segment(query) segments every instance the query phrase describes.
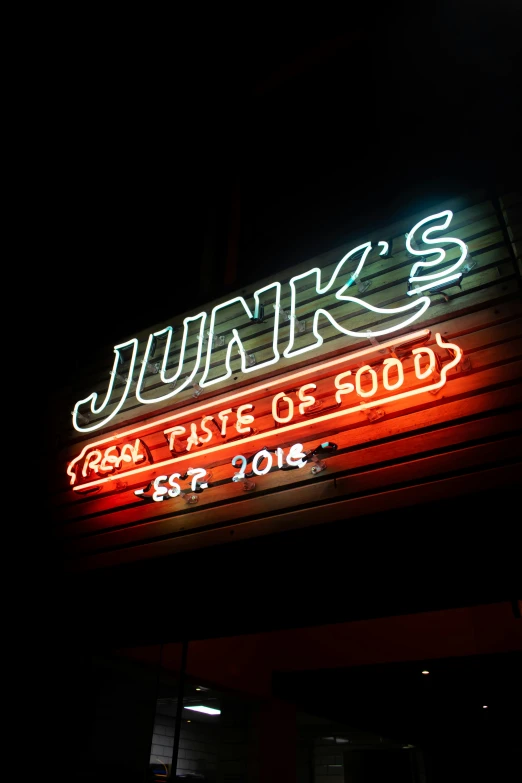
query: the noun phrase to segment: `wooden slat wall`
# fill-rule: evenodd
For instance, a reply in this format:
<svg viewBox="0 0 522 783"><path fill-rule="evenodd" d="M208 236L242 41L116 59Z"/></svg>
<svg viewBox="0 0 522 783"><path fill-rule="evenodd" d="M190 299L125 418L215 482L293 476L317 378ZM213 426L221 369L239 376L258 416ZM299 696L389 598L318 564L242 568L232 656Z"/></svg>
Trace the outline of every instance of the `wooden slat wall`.
<svg viewBox="0 0 522 783"><path fill-rule="evenodd" d="M415 503L512 482L520 473L522 449L522 201L519 193L507 193L492 201L479 192L430 210L427 215L450 207L455 213L448 234L465 240L476 264L463 279L461 287L451 289L449 302L441 294L431 294L432 304L424 316L399 334L428 327L446 340L454 340L464 351L466 361L450 372L446 386L436 395L427 393L383 405L384 417L375 422L359 411L335 430L336 454L327 459L327 470L313 476L308 467L293 471L274 470L256 479L255 491L245 492L241 483L233 483L230 456L201 462L212 471L211 488L200 494L197 506L188 506L182 498L159 503L145 503L133 494L144 482L138 477L104 486L98 495L85 495L70 490L66 465L88 443L141 422L152 421L209 399L218 402L225 391L255 385L262 380L368 346L368 340L343 336L330 326L323 329L324 344L318 349L245 377L239 373L236 382L215 384L195 400L191 388L169 402L144 406L131 396L108 426L84 438L72 428L69 412L75 401L94 391L105 394L113 356L108 348L106 366L89 368L64 405L63 445L52 469L53 500L55 505L55 536L71 569L86 569L158 556L170 552L295 527L321 523ZM404 304L407 278L413 262L404 245L404 233L426 214L416 214L408 220L350 241L347 245L286 271L281 282L317 265L328 275L345 252L363 241L393 238L391 257L384 259L372 250L361 276L372 283L361 299L386 308ZM226 326L239 328L247 352L255 352L258 361L269 357L272 334L272 302L266 300L267 323L261 326L247 325L239 307L229 316ZM376 328L379 321L370 313L345 315L345 305L338 303L337 317L352 329ZM303 441L309 449L328 433L328 427L314 427L312 420L304 435L287 439L288 443ZM160 430L152 448L154 461L167 458L165 440ZM310 318L314 291L304 291L299 319ZM140 361L148 334L168 324L156 324L140 333ZM289 327L280 324L280 352L287 342ZM247 296L273 279L268 279L238 293ZM236 453L250 454L258 449L238 444ZM282 307L289 307L288 292L283 289ZM157 376L150 376L147 389L157 385ZM216 353L216 364L222 360L226 346ZM310 341L310 333L298 338L303 345ZM208 314L216 302L204 307ZM222 322L215 332L226 329Z"/></svg>

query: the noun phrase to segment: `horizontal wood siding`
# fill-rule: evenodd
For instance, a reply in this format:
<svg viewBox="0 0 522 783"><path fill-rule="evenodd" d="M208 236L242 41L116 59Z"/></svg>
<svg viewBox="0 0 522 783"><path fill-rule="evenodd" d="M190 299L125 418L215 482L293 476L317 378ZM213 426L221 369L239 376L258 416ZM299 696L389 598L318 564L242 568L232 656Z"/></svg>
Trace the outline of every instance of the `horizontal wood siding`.
<svg viewBox="0 0 522 783"><path fill-rule="evenodd" d="M442 389L384 403L377 419L364 410L320 424L311 419L305 428L281 437L281 447L300 441L306 450L315 448L323 439L333 439L338 447L322 472L313 475L310 462L302 470L272 470L264 476L254 476L255 489L246 490L241 482L232 482L231 454L250 455L262 447L262 441L244 445L238 440L236 449L185 461L184 466L203 466L212 472L209 489L199 494L197 505L189 506L183 496L156 503L133 494L159 472L153 465L171 457L161 419L209 402L211 414L221 410L220 397L282 378L293 370L305 368L371 346L366 338L344 336L325 320L322 328L323 346L246 376L240 373L239 357L234 357L233 378L204 389L197 398L192 387L172 399L148 405L140 405L132 393L111 423L86 437L72 428L70 413L75 402L94 391L104 396L113 359L110 346L101 364L87 367L82 375L64 387L57 437L57 457L48 470L55 521L52 533L70 569L88 569L163 555L172 552L302 526L312 525L430 501L444 493L449 497L512 482L520 475L522 448L522 201L518 193L508 193L494 199L477 192L429 211L428 215L451 207L456 212L447 234L467 242L473 263L459 286L431 295L432 304L422 318L397 333L405 335L426 328L430 331L429 345L436 349L435 334L463 349L463 359L450 373ZM383 258L373 249L360 277L369 286L359 298L380 308L405 305L408 274L415 259L405 249L404 233L426 214L418 214L394 226L381 228L284 272L281 283L318 265L327 280L344 253L366 240L392 239L392 256ZM148 473L118 477L87 492L73 491L65 468L87 444L144 424L151 424L146 443L153 463ZM254 352L258 363L271 356L274 299L265 298L266 324L251 324L238 304L228 309L215 333L230 335L230 328L238 329L247 352ZM349 330L375 329L384 320L374 313L351 310L342 302L333 302L331 312ZM308 277L301 282L298 318L306 322L308 330L297 338L297 346L310 344L315 292ZM256 397L256 428L270 429L272 389ZM316 399L327 407L333 375L325 371L302 381L317 382ZM163 322L132 336L140 337L139 369L148 334L169 325ZM170 367L175 367L184 315L171 323L178 327ZM405 362L405 388L415 388L412 358ZM289 324L279 324L279 349L282 354L288 340ZM148 375L145 394L159 393L158 375ZM269 278L250 289L236 292L251 301L253 291L273 281ZM213 354L213 364L217 369L225 358L226 344ZM289 308L288 287L283 286L281 306ZM198 343L189 340L189 358L194 359ZM458 255L449 251L448 263ZM182 468L173 466L166 474ZM209 313L214 303L203 308Z"/></svg>

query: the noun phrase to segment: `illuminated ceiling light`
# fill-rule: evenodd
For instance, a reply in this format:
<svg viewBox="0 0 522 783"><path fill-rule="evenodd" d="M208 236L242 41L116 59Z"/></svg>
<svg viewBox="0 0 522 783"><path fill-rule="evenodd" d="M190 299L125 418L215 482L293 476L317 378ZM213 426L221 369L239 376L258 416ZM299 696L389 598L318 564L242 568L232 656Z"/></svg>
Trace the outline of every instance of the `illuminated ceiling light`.
<svg viewBox="0 0 522 783"><path fill-rule="evenodd" d="M428 675L431 673L427 670L423 670L421 673L424 675Z"/></svg>
<svg viewBox="0 0 522 783"><path fill-rule="evenodd" d="M488 705L483 705L483 709L488 709Z"/></svg>
<svg viewBox="0 0 522 783"><path fill-rule="evenodd" d="M110 376L119 381L123 383L125 383L126 379L123 375L119 373L114 370L110 371Z"/></svg>
<svg viewBox="0 0 522 783"><path fill-rule="evenodd" d="M202 705L197 705L195 706L186 706L185 709L186 709L206 714L211 715L217 715L221 714L221 710L220 710Z"/></svg>

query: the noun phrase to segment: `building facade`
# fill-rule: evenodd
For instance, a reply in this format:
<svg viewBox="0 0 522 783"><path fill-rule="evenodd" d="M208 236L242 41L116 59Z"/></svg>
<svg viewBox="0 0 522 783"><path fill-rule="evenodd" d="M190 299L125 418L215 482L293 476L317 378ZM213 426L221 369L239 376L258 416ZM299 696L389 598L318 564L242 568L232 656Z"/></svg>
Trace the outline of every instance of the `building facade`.
<svg viewBox="0 0 522 783"><path fill-rule="evenodd" d="M67 671L89 704L72 756L79 760L74 779L144 779L145 771L171 775L173 754L178 774L222 781L375 781L382 774L418 781L449 779L441 728L430 724L418 692L437 671L453 695L465 680L470 729L447 718L446 732L467 742L490 704L477 704L490 688L508 711L517 687L496 689L493 671L516 672L515 657L522 649L517 533L521 466L522 273L520 193L474 191L404 216L392 224L363 225L345 244L280 272L205 305L157 324L144 323L90 367L87 362L57 400L55 422L61 445L47 466L58 594L67 596ZM404 703L392 717L379 701L369 710L370 672L384 694ZM210 714L189 713L202 697L219 704L219 732ZM516 743L501 720L507 751L510 755ZM474 666L488 687L472 689Z"/></svg>

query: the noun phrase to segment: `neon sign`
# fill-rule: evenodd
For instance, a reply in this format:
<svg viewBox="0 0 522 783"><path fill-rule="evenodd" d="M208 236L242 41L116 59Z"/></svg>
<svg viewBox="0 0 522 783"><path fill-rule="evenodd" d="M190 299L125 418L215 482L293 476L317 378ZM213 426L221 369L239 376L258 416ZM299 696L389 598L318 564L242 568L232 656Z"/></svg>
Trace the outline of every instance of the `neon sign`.
<svg viewBox="0 0 522 783"><path fill-rule="evenodd" d="M284 450L280 447L275 448L275 452L277 459L277 468L282 469L286 466L293 468L302 468L306 465L308 455L303 450L303 444L298 443L291 446L285 460ZM272 451L266 449L262 449L255 454L252 460L252 473L259 476L265 475L272 469L273 461ZM246 468L248 461L243 455L236 455L232 461L232 465L236 464L239 459L241 463L241 468L239 472L233 476L232 480L237 481L246 477ZM263 468L259 466L265 461Z"/></svg>
<svg viewBox="0 0 522 783"><path fill-rule="evenodd" d="M146 445L138 438L132 443L128 442L118 445L113 444L102 451L101 449L94 447L87 452L81 464L80 474L84 478L93 474L100 474L118 471L128 463L135 465L144 461L151 461L150 453Z"/></svg>
<svg viewBox="0 0 522 783"><path fill-rule="evenodd" d="M178 473L174 473L169 476L165 475L157 476L152 483L151 489L153 490L151 497L153 501L162 501L167 498L174 498L182 494L181 485L176 481L183 477ZM200 491L209 487L208 480L203 482L198 480L209 477L206 469L197 468L195 469L189 469L184 477L192 476L191 485L192 492ZM144 496L149 489L148 487L134 491L135 496ZM166 481L169 486L163 486Z"/></svg>
<svg viewBox="0 0 522 783"><path fill-rule="evenodd" d="M425 285L415 286L412 290L408 291L408 295L413 295L428 289L459 280L463 274L455 272L464 262L468 253L467 247L463 241L454 237L446 237L442 239L430 239L431 232L445 230L451 221L453 214L449 209L442 212L419 221L406 237L406 246L409 252L416 256L420 256L423 260L416 262L413 266L410 274L409 283L414 284L418 282L429 281ZM460 249L460 256L454 264L448 267L443 267L433 273L418 275L419 270L429 270L442 264L446 256L445 250L440 247L424 249L417 249L412 246L412 242L416 241L415 234L421 227L440 218L444 218L443 222L430 227L423 231L421 240L424 244L429 246L441 241L453 243ZM435 254L437 258L427 261L425 256Z"/></svg>
<svg viewBox="0 0 522 783"><path fill-rule="evenodd" d="M114 346L114 359L107 390L102 400L96 391L76 402L72 414L73 428L82 433L95 431L107 425L119 412L134 385L137 402L144 405L171 400L190 385L202 390L232 377L232 353L240 355L241 372L245 374L263 369L289 358L302 355L322 345L320 315L340 333L349 337L374 339L403 329L423 316L431 302L429 296L420 293L460 279L463 273L457 272L467 257L467 247L460 239L444 236L432 239L431 233L445 231L454 216L449 209L420 220L407 236L406 247L409 253L422 259L415 262L408 279L413 288L405 293L418 296L400 307L378 307L346 293L360 275L372 246L371 241L359 245L343 256L328 279L323 279L324 271L317 267L291 278L285 289L290 302L288 342L281 355L279 349L279 313L281 309L282 284L276 281L254 291L253 311L241 295L214 307L210 314L202 312L184 319L177 368L169 374L168 370L174 330L171 325L149 335L139 371L137 365L139 341L134 338ZM229 337L224 359L217 363L215 333L219 314L226 321L231 308L240 306L246 320L256 324L262 322L263 299L273 301L272 338L268 358L250 365L238 329L233 326L228 327ZM345 324L346 319L362 311L385 317L399 317L399 323L376 329L350 329ZM296 343L299 322L297 312L306 305L312 308L312 339L307 345L299 347ZM145 377L158 343L163 343L163 354L159 371L160 389L145 391ZM460 257L449 266L444 266L446 249L431 246L442 244L458 247ZM118 370L124 361L128 361L128 371L121 387L117 387ZM385 257L389 250L388 242L379 241L380 255ZM341 315L332 313L332 306L338 302L344 303ZM418 249L416 234L422 229L421 240L428 248ZM188 358L189 344L197 345L194 359ZM313 302L305 301L310 298L308 282L316 290ZM187 367L192 361L192 369L187 373ZM435 258L426 260L432 254Z"/></svg>
<svg viewBox="0 0 522 783"><path fill-rule="evenodd" d="M191 492L200 492L209 487L209 481L212 474L201 468L189 469L183 477L180 473L157 476L148 487L135 490L134 494L139 497L149 497L154 501L159 502L169 498L175 498L184 494L178 481L191 476ZM275 450L277 458L277 468L303 468L307 463L310 454L303 451L303 445L298 443L291 446L285 459L284 450L280 447ZM272 451L263 448L252 457L252 475L264 476L273 468L273 460ZM231 478L234 483L246 478L246 468L249 460L242 455L236 455L232 460L233 467L240 461L242 469ZM259 466L265 461L264 467Z"/></svg>
<svg viewBox="0 0 522 783"><path fill-rule="evenodd" d="M150 435L163 437L162 457L152 467L158 469L206 455L223 453L240 444L264 442L280 446L291 433L303 431L312 424L342 427L345 416L429 391L435 392L445 385L448 372L461 361L462 351L456 344L444 341L438 332L435 336L436 346L444 350L444 358L428 344L431 333L426 329L375 345L230 395L219 400L220 409L216 410L216 402L203 403L188 411L182 411L122 433L88 444L66 469L73 489L82 490L109 482L111 477L89 476L87 482L81 465L86 466L89 454L113 447L139 435L140 442ZM125 475L138 475L151 470L152 456L149 464L136 464L125 469ZM244 402L248 397L254 402ZM309 382L312 374L315 382Z"/></svg>

